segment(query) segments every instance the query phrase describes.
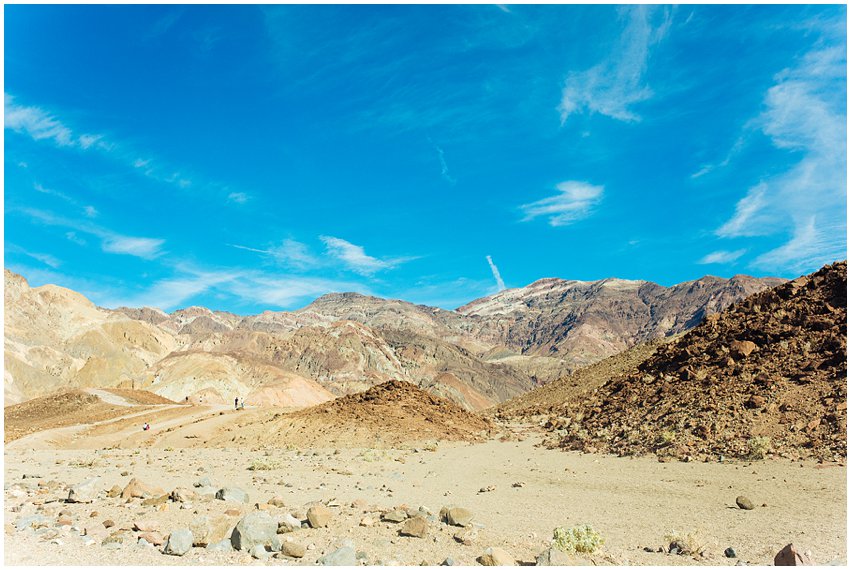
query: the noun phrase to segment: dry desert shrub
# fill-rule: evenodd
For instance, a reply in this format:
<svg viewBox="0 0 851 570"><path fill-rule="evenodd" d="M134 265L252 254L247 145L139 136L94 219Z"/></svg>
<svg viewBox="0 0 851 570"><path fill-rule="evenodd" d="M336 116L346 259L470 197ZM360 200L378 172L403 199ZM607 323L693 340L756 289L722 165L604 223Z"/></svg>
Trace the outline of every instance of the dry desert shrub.
<svg viewBox="0 0 851 570"><path fill-rule="evenodd" d="M604 542L604 538L589 525L587 524L570 528L558 527L553 530L553 543L554 547L568 554L583 553L594 553Z"/></svg>

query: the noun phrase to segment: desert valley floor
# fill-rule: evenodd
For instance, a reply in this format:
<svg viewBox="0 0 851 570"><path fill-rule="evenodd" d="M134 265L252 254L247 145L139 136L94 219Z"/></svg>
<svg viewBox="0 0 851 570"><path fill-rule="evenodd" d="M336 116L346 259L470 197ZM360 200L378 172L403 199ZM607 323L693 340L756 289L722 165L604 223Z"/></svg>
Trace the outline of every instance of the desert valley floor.
<svg viewBox="0 0 851 570"><path fill-rule="evenodd" d="M351 547L359 564L439 565L448 558L457 565L472 565L490 547L502 548L519 564L531 564L549 545L554 527L590 524L606 541L595 555L572 557L571 564L712 565L771 564L777 551L789 542L810 551L816 564L846 564L846 465L828 462L777 460L755 461L661 462L654 456L627 458L550 449L540 445L543 434L534 424L500 423L477 441L413 441L380 448L358 446L344 434L333 443L272 448L242 442L256 439L273 416L269 410L233 410L228 407L138 403L116 394L96 391L122 411L118 417L88 425L73 425L38 431L5 444L5 563L67 565L314 564L323 556ZM196 543L204 533L210 544L224 539L245 514L262 509L278 522L290 514L301 520L317 501L329 507L331 517L327 527L298 529L278 536L294 555L255 560L249 553L194 547L183 556L166 556L156 544L178 527L193 529ZM439 521L439 511L448 504L466 508L474 515L466 529ZM68 503L69 488L97 475L93 502ZM388 521L421 514L427 522L423 537L399 536L404 523ZM704 549L705 555L677 555L666 552L673 536ZM221 501L213 496L219 488L239 488L249 495L244 501ZM149 500L117 497L135 477ZM735 500L743 494L756 505L752 510L739 509ZM142 421L151 421L152 431L142 432ZM724 550L733 547L737 558L726 558Z"/></svg>

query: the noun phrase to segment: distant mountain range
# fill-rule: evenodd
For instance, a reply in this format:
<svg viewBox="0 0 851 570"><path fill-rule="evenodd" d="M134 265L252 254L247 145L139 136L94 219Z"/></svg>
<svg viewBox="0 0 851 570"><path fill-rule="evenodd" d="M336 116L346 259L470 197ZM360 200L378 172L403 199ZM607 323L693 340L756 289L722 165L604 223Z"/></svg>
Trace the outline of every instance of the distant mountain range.
<svg viewBox="0 0 851 570"><path fill-rule="evenodd" d="M168 313L152 307L102 309L78 293L51 284L31 289L24 277L5 270L5 350L4 391L6 405L66 389L81 387L142 387L174 400L193 399L227 402L241 396L250 405L305 406L366 389L389 379L406 380L472 410L485 408L644 341L681 332L697 325L704 318L754 293L784 282L780 279L737 276L730 279L708 277L667 288L650 282L609 279L589 282L547 279L478 299L454 311L351 293L328 294L297 311L269 311L245 317L195 306Z"/></svg>

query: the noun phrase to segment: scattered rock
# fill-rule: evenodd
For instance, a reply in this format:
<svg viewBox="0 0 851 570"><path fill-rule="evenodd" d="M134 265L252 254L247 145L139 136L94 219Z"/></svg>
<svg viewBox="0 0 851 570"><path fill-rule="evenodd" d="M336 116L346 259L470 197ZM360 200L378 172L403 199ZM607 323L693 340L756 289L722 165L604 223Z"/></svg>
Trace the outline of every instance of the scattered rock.
<svg viewBox="0 0 851 570"><path fill-rule="evenodd" d="M327 527L330 522L334 514L328 508L323 505L314 505L308 509L307 518L309 525L313 528Z"/></svg>
<svg viewBox="0 0 851 570"><path fill-rule="evenodd" d="M519 481L521 482L516 482L512 484L512 487L515 488L521 488L525 486L526 484L525 482Z"/></svg>
<svg viewBox="0 0 851 570"><path fill-rule="evenodd" d="M232 519L224 515L222 515L212 518L204 514L193 519L189 527L193 534L194 539L193 546L197 546L204 547L210 544L220 542L224 540L229 540L233 526Z"/></svg>
<svg viewBox="0 0 851 570"><path fill-rule="evenodd" d="M502 549L497 547L491 547L486 549L484 553L475 560L484 566L514 566L516 562L514 558L509 553Z"/></svg>
<svg viewBox="0 0 851 570"><path fill-rule="evenodd" d="M121 494L122 499L139 498L144 499L155 496L158 497L166 493L163 489L147 484L134 477L125 487Z"/></svg>
<svg viewBox="0 0 851 570"><path fill-rule="evenodd" d="M740 358L744 358L750 355L756 348L756 346L753 342L745 340L746 341L733 341L730 346L730 351L735 357Z"/></svg>
<svg viewBox="0 0 851 570"><path fill-rule="evenodd" d="M417 516L406 520L399 533L402 536L406 536L420 538L424 538L428 535L429 525L425 517L421 516Z"/></svg>
<svg viewBox="0 0 851 570"><path fill-rule="evenodd" d="M363 517L360 521L359 526L366 527L370 527L374 526L375 522L375 521L372 517L366 516L367 517Z"/></svg>
<svg viewBox="0 0 851 570"><path fill-rule="evenodd" d="M134 536L128 532L119 530L106 537L101 543L104 548L116 549L126 544L132 544L136 542L136 540Z"/></svg>
<svg viewBox="0 0 851 570"><path fill-rule="evenodd" d="M536 566L576 566L577 562L570 556L561 550L554 547L550 547L536 556Z"/></svg>
<svg viewBox="0 0 851 570"><path fill-rule="evenodd" d="M107 493L107 497L111 498L115 498L120 496L122 492L122 488L118 485L116 484L111 487Z"/></svg>
<svg viewBox="0 0 851 570"><path fill-rule="evenodd" d="M163 552L169 555L183 556L191 549L193 542L193 536L191 530L187 528L181 528L171 532Z"/></svg>
<svg viewBox="0 0 851 570"><path fill-rule="evenodd" d="M169 500L169 494L161 494L163 495L152 497L146 498L140 503L144 506L154 506L165 505Z"/></svg>
<svg viewBox="0 0 851 570"><path fill-rule="evenodd" d="M216 492L215 498L220 500L247 503L249 502L249 497L247 493L241 489L233 487L223 488Z"/></svg>
<svg viewBox="0 0 851 570"><path fill-rule="evenodd" d="M321 557L318 561L320 565L333 566L356 566L357 564L356 551L351 547L345 546Z"/></svg>
<svg viewBox="0 0 851 570"><path fill-rule="evenodd" d="M478 537L478 532L473 529L464 529L457 532L453 535L454 540L466 546L472 546Z"/></svg>
<svg viewBox="0 0 851 570"><path fill-rule="evenodd" d="M453 558L449 557L447 557L441 562L440 566L454 566L455 562Z"/></svg>
<svg viewBox="0 0 851 570"><path fill-rule="evenodd" d="M153 521L147 520L140 520L135 522L133 526L133 530L144 532L153 532L159 530L159 524Z"/></svg>
<svg viewBox="0 0 851 570"><path fill-rule="evenodd" d="M190 502L197 498L197 494L189 489L182 487L176 487L170 494L170 499L175 502Z"/></svg>
<svg viewBox="0 0 851 570"><path fill-rule="evenodd" d="M288 513L283 516L282 520L279 520L278 525L277 534L283 534L291 532L301 529L301 521L295 517Z"/></svg>
<svg viewBox="0 0 851 570"><path fill-rule="evenodd" d="M103 527L109 529L107 528L111 528L115 526L115 522L111 519L107 519L102 522Z"/></svg>
<svg viewBox="0 0 851 570"><path fill-rule="evenodd" d="M466 508L453 506L446 506L441 509L440 514L440 519L450 525L459 526L466 526L472 522L473 517L473 513Z"/></svg>
<svg viewBox="0 0 851 570"><path fill-rule="evenodd" d="M16 529L19 531L29 528L44 526L48 525L48 519L44 516L40 514L35 514L26 516L20 517L13 523Z"/></svg>
<svg viewBox="0 0 851 570"><path fill-rule="evenodd" d="M491 492L496 490L496 487L493 485L488 485L490 486L480 488L478 492L481 494L482 493Z"/></svg>
<svg viewBox="0 0 851 570"><path fill-rule="evenodd" d="M800 551L793 543L788 544L775 555L774 562L774 566L789 566L810 565L814 565L809 553Z"/></svg>
<svg viewBox="0 0 851 570"><path fill-rule="evenodd" d="M206 476L204 477L194 483L193 482L193 486L197 488L204 487L211 487L214 485L213 484L209 477Z"/></svg>
<svg viewBox="0 0 851 570"><path fill-rule="evenodd" d="M725 549L724 553L725 557L730 558L736 558L737 556L736 551L731 547L729 547Z"/></svg>
<svg viewBox="0 0 851 570"><path fill-rule="evenodd" d="M231 541L233 546L236 550L249 551L256 545L266 546L271 544L276 535L278 526L274 519L267 513L262 511L256 511L247 515L236 525L231 536Z"/></svg>
<svg viewBox="0 0 851 570"><path fill-rule="evenodd" d="M305 556L306 552L305 546L288 538L282 542L281 549L281 553L285 556L293 558L301 558Z"/></svg>
<svg viewBox="0 0 851 570"><path fill-rule="evenodd" d="M739 508L745 510L753 510L755 507L751 500L744 496L738 496L736 499L736 503Z"/></svg>
<svg viewBox="0 0 851 570"><path fill-rule="evenodd" d="M240 509L236 508L230 508L226 510L225 511L224 515L234 517L242 515L242 511Z"/></svg>
<svg viewBox="0 0 851 570"><path fill-rule="evenodd" d="M95 477L86 480L78 484L71 487L68 496L67 501L73 503L91 503L96 499L99 491L98 484L100 477Z"/></svg>
<svg viewBox="0 0 851 570"><path fill-rule="evenodd" d="M219 552L229 552L233 550L233 548L230 540L226 539L216 542L210 543L206 546L206 550L210 551Z"/></svg>
<svg viewBox="0 0 851 570"><path fill-rule="evenodd" d="M382 520L387 522L400 523L408 519L407 513L399 509L397 509L382 515Z"/></svg>
<svg viewBox="0 0 851 570"><path fill-rule="evenodd" d="M153 545L158 546L162 545L166 541L161 533L152 531L150 532L144 532L139 534L138 537L145 540L149 543Z"/></svg>
<svg viewBox="0 0 851 570"><path fill-rule="evenodd" d="M256 544L250 549L250 553L253 558L258 559L266 559L271 557L271 553L267 551L265 547L260 544Z"/></svg>
<svg viewBox="0 0 851 570"><path fill-rule="evenodd" d="M282 508L286 506L284 501L283 498L279 497L274 497L268 501L268 505L269 504L276 507Z"/></svg>

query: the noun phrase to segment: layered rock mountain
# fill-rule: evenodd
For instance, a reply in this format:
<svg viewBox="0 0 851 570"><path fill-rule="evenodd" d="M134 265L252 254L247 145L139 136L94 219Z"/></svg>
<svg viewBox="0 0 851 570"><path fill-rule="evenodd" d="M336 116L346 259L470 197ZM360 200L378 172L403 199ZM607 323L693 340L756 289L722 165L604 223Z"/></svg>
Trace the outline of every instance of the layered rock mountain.
<svg viewBox="0 0 851 570"><path fill-rule="evenodd" d="M31 289L24 278L6 270L6 353L5 388L6 404L78 387L140 387L175 400L192 399L227 402L238 396L256 405L304 406L364 390L389 380L405 380L472 410L486 408L642 341L675 333L696 325L704 317L755 291L776 285L781 281L737 276L729 280L709 277L668 288L651 283L611 279L589 282L549 279L474 301L455 311L351 293L327 294L299 311L269 311L245 317L195 306L169 313L150 307L101 309L78 293L51 285Z"/></svg>

